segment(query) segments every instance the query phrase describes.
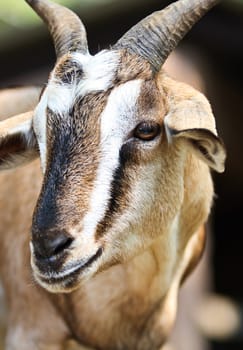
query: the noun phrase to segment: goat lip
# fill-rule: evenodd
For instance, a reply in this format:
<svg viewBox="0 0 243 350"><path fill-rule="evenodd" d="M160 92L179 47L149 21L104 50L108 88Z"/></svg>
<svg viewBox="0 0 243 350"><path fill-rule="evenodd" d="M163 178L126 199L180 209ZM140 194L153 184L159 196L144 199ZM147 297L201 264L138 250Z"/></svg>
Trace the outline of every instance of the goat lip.
<svg viewBox="0 0 243 350"><path fill-rule="evenodd" d="M72 266L65 270L58 272L52 272L44 275L39 273L37 274L38 278L41 282L49 285L54 284L64 284L69 286L70 284L74 284L76 280L77 280L79 276L85 269L90 267L93 263L99 259L103 252L103 248L99 248L93 256L92 256L84 262L85 261L82 261Z"/></svg>

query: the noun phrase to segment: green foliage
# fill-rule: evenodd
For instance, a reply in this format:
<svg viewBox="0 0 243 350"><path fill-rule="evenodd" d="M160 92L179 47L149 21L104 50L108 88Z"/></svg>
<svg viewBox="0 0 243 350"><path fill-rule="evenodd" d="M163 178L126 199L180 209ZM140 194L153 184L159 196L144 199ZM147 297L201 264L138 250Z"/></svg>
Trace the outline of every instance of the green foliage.
<svg viewBox="0 0 243 350"><path fill-rule="evenodd" d="M21 27L25 27L29 25L35 25L40 21L38 17L24 0L1 0L0 5L0 28L7 26ZM56 2L64 5L68 5L71 8L76 6L78 2L77 0L58 0L54 2ZM93 0L82 0L82 4L88 3L92 4Z"/></svg>
<svg viewBox="0 0 243 350"><path fill-rule="evenodd" d="M4 49L7 46L14 45L18 42L18 38L22 37L27 35L28 38L32 36L33 37L37 35L39 30L44 30L41 20L37 15L31 8L24 0L0 0L0 51ZM81 13L88 12L95 12L94 8L98 5L107 4L119 0L53 0L55 2L66 6Z"/></svg>

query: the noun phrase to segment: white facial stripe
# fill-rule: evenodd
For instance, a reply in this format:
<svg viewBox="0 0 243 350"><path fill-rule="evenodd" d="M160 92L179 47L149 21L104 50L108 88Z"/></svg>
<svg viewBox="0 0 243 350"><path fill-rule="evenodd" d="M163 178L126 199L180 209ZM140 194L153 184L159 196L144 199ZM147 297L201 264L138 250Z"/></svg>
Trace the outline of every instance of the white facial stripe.
<svg viewBox="0 0 243 350"><path fill-rule="evenodd" d="M110 95L106 106L101 116L101 155L102 155L92 193L91 194L89 211L84 218L83 223L83 233L87 236L94 236L97 225L104 217L110 196L110 190L114 172L119 164L119 152L124 140L133 126L136 118L136 105L141 89L142 80L133 80L135 81L130 81L114 89Z"/></svg>
<svg viewBox="0 0 243 350"><path fill-rule="evenodd" d="M35 110L33 121L33 126L37 139L40 151L40 154L42 169L44 173L46 166L46 122L47 116L46 118L47 97L47 93L45 89L40 101Z"/></svg>

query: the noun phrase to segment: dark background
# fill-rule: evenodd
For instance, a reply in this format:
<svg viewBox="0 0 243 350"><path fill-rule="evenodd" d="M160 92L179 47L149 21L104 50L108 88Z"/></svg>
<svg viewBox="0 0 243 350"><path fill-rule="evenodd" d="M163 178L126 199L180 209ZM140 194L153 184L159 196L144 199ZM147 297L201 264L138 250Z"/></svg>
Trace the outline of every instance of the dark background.
<svg viewBox="0 0 243 350"><path fill-rule="evenodd" d="M202 65L207 94L212 104L216 117L219 132L225 142L228 154L225 174L215 175L216 191L216 198L212 216L213 236L213 251L211 264L212 268L213 284L215 292L232 298L237 304L241 305L243 292L243 276L242 272L243 260L243 236L242 222L243 214L242 208L243 180L243 85L243 6L229 6L233 3L228 2L217 7L201 20L184 40L181 46L185 51L192 48L203 64L198 66L199 71ZM3 49L0 41L0 87L23 84L41 84L47 81L48 74L55 62L55 57L52 43L46 30L42 30L37 36L27 32L12 39L11 45ZM153 0L146 1L131 1L129 6L113 6L112 10L106 11L100 16L99 12L84 15L80 14L86 25L91 52L94 53L99 49L109 46L117 39L130 27L145 16L169 3L169 1ZM211 342L212 350L243 350L243 336L241 332L224 341Z"/></svg>

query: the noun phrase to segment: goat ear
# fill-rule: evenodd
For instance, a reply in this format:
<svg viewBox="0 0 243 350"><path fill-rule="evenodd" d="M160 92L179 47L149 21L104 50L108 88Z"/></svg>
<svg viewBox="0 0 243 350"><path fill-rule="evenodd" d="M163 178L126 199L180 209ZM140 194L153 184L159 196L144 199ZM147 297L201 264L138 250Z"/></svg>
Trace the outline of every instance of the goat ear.
<svg viewBox="0 0 243 350"><path fill-rule="evenodd" d="M167 136L170 142L175 138L182 137L187 140L195 153L213 169L219 172L223 172L226 155L225 149L223 143L217 134L214 117L209 104L205 97L200 93L194 90L194 94L187 99L181 100L174 103L164 120Z"/></svg>
<svg viewBox="0 0 243 350"><path fill-rule="evenodd" d="M4 170L13 168L27 163L35 159L38 155L38 148L36 138L33 131L32 124L33 111L29 112L15 116L0 122L0 170Z"/></svg>

